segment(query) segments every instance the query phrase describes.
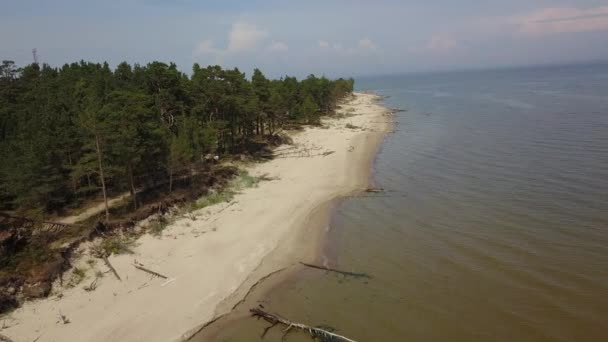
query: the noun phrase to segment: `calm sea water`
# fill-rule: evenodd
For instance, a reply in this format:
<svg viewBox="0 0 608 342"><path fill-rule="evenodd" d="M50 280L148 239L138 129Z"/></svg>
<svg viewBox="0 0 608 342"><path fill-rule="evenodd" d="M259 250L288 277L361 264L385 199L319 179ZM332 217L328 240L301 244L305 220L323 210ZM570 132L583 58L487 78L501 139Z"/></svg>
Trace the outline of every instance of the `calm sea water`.
<svg viewBox="0 0 608 342"><path fill-rule="evenodd" d="M264 302L265 307L301 322L334 327L341 333L361 341L608 341L608 65L583 65L494 71L441 73L380 77L357 80L357 87L390 96L386 104L409 110L396 116L396 132L388 137L376 161L374 180L387 193L345 200L332 219L327 256L333 267L370 273L372 280L351 279L307 269L277 289ZM257 341L264 324L248 318L235 324L218 339L226 341ZM271 331L265 340L280 340L281 331ZM288 341L307 341L305 337L292 334Z"/></svg>

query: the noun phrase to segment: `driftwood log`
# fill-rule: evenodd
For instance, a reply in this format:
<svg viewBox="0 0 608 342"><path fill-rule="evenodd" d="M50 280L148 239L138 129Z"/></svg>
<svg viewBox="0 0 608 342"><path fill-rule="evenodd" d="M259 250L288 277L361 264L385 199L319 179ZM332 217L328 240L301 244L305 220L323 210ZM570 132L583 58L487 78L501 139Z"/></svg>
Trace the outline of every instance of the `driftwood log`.
<svg viewBox="0 0 608 342"><path fill-rule="evenodd" d="M380 193L385 191L384 189L380 188L368 188L364 191L370 193Z"/></svg>
<svg viewBox="0 0 608 342"><path fill-rule="evenodd" d="M365 273L360 273L344 271L326 267L300 262L303 265L307 267L335 273L342 274L342 275L355 277L362 278L366 278L371 279L371 276Z"/></svg>
<svg viewBox="0 0 608 342"><path fill-rule="evenodd" d="M292 329L299 330L308 333L313 338L319 338L322 340L356 342L356 341L347 337L333 333L323 329L293 322L285 318L267 312L259 308L254 308L249 310L253 317L263 318L272 325L264 330L262 337L273 327L279 324L287 326L287 327L284 331L285 336Z"/></svg>
<svg viewBox="0 0 608 342"><path fill-rule="evenodd" d="M156 272L143 267L135 264L133 264L134 267L140 270L150 274L154 276L159 277L164 279L168 279L168 277Z"/></svg>

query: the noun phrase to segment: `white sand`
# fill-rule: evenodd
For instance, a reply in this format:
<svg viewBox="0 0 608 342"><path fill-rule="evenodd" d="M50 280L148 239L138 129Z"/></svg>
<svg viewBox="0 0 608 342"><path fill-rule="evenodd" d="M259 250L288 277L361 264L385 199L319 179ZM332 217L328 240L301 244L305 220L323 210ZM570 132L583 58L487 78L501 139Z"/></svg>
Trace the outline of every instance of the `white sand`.
<svg viewBox="0 0 608 342"><path fill-rule="evenodd" d="M82 288L94 279L94 269L106 271L106 267L99 261L92 267L84 262L90 258L84 255L77 263L88 270L86 279L71 289L53 289L63 295L27 303L11 314L7 322L10 327L0 332L18 342L29 342L39 337L38 342L129 341L163 342L184 340L217 315L218 305L228 299L237 300L245 293L237 290L254 280L294 262L289 255L290 248L300 248L297 232L318 227L308 227L306 223L312 212L333 199L364 189L368 186L371 161L391 121L385 108L375 103L376 95L356 94L354 100L343 106L342 112L350 116L339 120L331 119L324 121L325 128L311 128L293 135L296 150L304 152L253 166L248 171L253 175L267 174L278 179L259 183L259 187L243 190L230 204L222 204L200 210L195 221L185 217L164 230L162 238L144 236L138 240L134 255L111 256L110 260L123 279L121 283L108 273L100 279L96 291L88 292ZM135 260L148 268L168 276L169 280L153 277L131 266ZM60 312L70 320L69 324L60 323ZM283 255L277 255L278 246L287 252ZM336 151L328 156L318 155L327 151ZM345 128L348 123L360 128ZM304 157L309 153L318 156Z"/></svg>

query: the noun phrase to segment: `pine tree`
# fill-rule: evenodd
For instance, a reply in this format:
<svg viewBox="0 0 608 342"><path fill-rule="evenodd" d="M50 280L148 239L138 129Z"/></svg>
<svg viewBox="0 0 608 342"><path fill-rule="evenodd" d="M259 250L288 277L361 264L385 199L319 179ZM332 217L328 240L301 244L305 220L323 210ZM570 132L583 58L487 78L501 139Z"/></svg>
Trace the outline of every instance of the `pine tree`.
<svg viewBox="0 0 608 342"><path fill-rule="evenodd" d="M201 67L197 64L193 65L191 78L180 72L174 63L154 62L144 66L122 62L112 71L109 65L82 61L55 68L45 65L32 64L20 69L12 61L3 61L0 67L0 152L4 159L0 166L0 209L36 211L42 215L54 211L59 212L69 204L102 195L105 205L105 219L109 220L108 198L110 194L128 190L131 194L134 209L139 206L137 191L168 182L170 192L174 189L176 175L193 177L207 153L242 153L252 141L268 134L274 135L286 123L319 123L321 114L330 114L339 102L352 92L354 81L342 79L333 81L311 75L301 82L292 76L270 81L256 68L250 80L238 69L223 69L218 66Z"/></svg>

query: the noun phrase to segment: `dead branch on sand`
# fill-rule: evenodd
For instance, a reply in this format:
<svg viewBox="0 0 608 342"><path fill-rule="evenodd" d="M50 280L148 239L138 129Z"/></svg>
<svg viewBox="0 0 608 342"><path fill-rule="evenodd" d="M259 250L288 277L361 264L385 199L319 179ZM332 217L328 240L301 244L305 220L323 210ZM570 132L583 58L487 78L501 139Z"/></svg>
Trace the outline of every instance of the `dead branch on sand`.
<svg viewBox="0 0 608 342"><path fill-rule="evenodd" d="M323 340L334 340L350 342L356 342L356 341L341 335L336 334L319 328L309 326L299 323L292 322L284 318L277 315L271 314L259 308L255 308L250 310L252 316L262 318L272 324L264 330L262 337L273 327L279 324L287 326L287 327L284 331L283 339L293 328L308 333L313 338L319 338Z"/></svg>
<svg viewBox="0 0 608 342"><path fill-rule="evenodd" d="M84 290L88 292L92 292L92 291L96 290L97 286L97 283L99 278L97 276L90 285L84 287Z"/></svg>
<svg viewBox="0 0 608 342"><path fill-rule="evenodd" d="M156 272L143 267L135 264L132 265L135 267L135 268L150 274L154 276L159 277L164 279L168 279L168 277Z"/></svg>
<svg viewBox="0 0 608 342"><path fill-rule="evenodd" d="M344 271L339 270L322 266L315 265L302 262L299 263L307 267L336 273L341 274L345 276L349 276L361 278L366 278L371 279L371 276L365 273L359 273Z"/></svg>
<svg viewBox="0 0 608 342"><path fill-rule="evenodd" d="M299 148L296 146L289 146L289 147L278 149L273 150L272 152L275 153L291 150Z"/></svg>
<svg viewBox="0 0 608 342"><path fill-rule="evenodd" d="M295 159L300 158L311 158L321 156L321 157L325 157L334 153L336 152L334 151L326 151L322 153L311 154L309 153L305 153L297 155L296 154L292 155L283 155L275 157L275 159L284 159L291 158Z"/></svg>
<svg viewBox="0 0 608 342"><path fill-rule="evenodd" d="M63 315L60 311L59 313L60 321L64 324L68 324L72 322L66 317L68 316Z"/></svg>
<svg viewBox="0 0 608 342"><path fill-rule="evenodd" d="M267 173L265 173L257 177L259 181L270 181L281 180L279 179L281 178L276 176L272 177Z"/></svg>
<svg viewBox="0 0 608 342"><path fill-rule="evenodd" d="M4 319L1 328L0 326L0 330L2 330L10 328L19 324L19 322L16 323L12 325L7 325L6 320L7 319Z"/></svg>
<svg viewBox="0 0 608 342"><path fill-rule="evenodd" d="M288 158L306 158L320 156L324 157L336 153L333 151L327 150L323 152L319 152L323 149L320 147L314 146L312 147L304 147L294 150L289 150L285 151L285 150L280 153L274 153L273 156L275 159Z"/></svg>
<svg viewBox="0 0 608 342"><path fill-rule="evenodd" d="M120 281L121 281L121 279L116 270L112 265L106 256L105 256L102 258L107 267L111 270L115 277Z"/></svg>
<svg viewBox="0 0 608 342"><path fill-rule="evenodd" d="M12 339L2 334L0 334L0 342L15 342Z"/></svg>

